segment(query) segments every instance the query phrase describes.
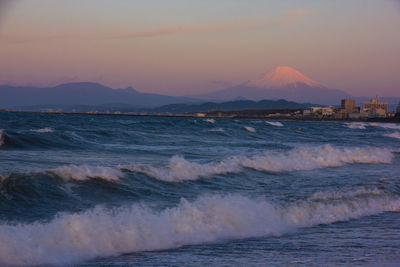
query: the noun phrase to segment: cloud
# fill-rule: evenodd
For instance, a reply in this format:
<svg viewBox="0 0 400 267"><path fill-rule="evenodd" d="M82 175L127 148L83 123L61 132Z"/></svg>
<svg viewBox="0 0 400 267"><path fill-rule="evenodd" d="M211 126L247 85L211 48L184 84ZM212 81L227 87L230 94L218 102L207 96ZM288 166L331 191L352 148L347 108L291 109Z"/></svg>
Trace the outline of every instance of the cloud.
<svg viewBox="0 0 400 267"><path fill-rule="evenodd" d="M172 26L140 31L128 34L125 34L110 36L110 38L119 39L132 39L148 37L153 37L167 35L171 35L187 33L197 33L220 32L238 31L261 28L266 28L274 26L278 26L284 24L296 21L300 19L306 15L310 13L310 11L302 9L297 9L295 10L291 10L285 13L286 14L282 18L265 22L249 21L239 21L222 24L206 24L200 25L184 24Z"/></svg>
<svg viewBox="0 0 400 267"><path fill-rule="evenodd" d="M108 34L97 35L95 34L68 34L46 35L26 35L2 34L2 39L11 42L20 43L38 41L46 41L64 39L92 40L97 39L133 39L157 37L182 34L193 34L212 33L225 32L242 31L254 29L261 29L273 27L298 21L311 12L309 10L301 9L296 9L285 12L282 17L278 19L265 21L247 20L233 21L228 23L212 24L202 24L196 25L188 23L143 30L130 33Z"/></svg>

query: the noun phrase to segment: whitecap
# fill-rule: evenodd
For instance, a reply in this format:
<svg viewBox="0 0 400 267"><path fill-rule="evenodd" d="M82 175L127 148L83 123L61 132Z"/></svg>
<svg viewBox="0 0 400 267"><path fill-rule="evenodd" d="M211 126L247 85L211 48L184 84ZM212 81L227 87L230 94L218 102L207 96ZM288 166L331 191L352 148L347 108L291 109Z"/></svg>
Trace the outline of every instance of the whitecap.
<svg viewBox="0 0 400 267"><path fill-rule="evenodd" d="M280 172L299 171L310 170L329 167L339 167L348 164L360 163L365 164L391 163L394 157L392 151L388 149L378 148L336 148L330 145L323 145L325 146L312 147L296 148L292 150L284 152L267 152L263 155L259 155L249 158L240 156L236 158L239 163L240 161L241 166L261 171L274 172Z"/></svg>
<svg viewBox="0 0 400 267"><path fill-rule="evenodd" d="M395 132L390 134L385 134L384 136L393 138L398 139L400 139L400 133L399 132Z"/></svg>
<svg viewBox="0 0 400 267"><path fill-rule="evenodd" d="M220 127L218 128L217 128L206 130L209 132L224 132L224 129Z"/></svg>
<svg viewBox="0 0 400 267"><path fill-rule="evenodd" d="M400 199L392 194L382 192L381 194L366 194L362 196L337 198L333 200L325 199L315 201L307 200L288 203L276 203L262 199L254 199L238 195L220 195L202 196L191 202L183 198L177 206L158 211L145 204L134 204L128 207L116 209L108 209L99 207L76 214L60 213L51 221L20 224L0 223L0 263L4 265L61 265L78 263L99 257L110 257L128 253L176 248L186 245L193 245L241 239L278 236L295 231L300 228L349 220L389 211L400 212Z"/></svg>
<svg viewBox="0 0 400 267"><path fill-rule="evenodd" d="M214 119L205 119L205 123L206 122L213 124L216 122Z"/></svg>
<svg viewBox="0 0 400 267"><path fill-rule="evenodd" d="M345 125L347 128L354 129L358 129L362 130L366 129L367 124L365 123L357 122L353 122L351 123L345 123Z"/></svg>
<svg viewBox="0 0 400 267"><path fill-rule="evenodd" d="M390 123L369 123L369 126L376 127L378 127L386 129L391 129L400 130L400 124Z"/></svg>
<svg viewBox="0 0 400 267"><path fill-rule="evenodd" d="M50 133L54 132L54 129L46 127L47 128L35 129L34 129L29 130L35 132L40 133Z"/></svg>
<svg viewBox="0 0 400 267"><path fill-rule="evenodd" d="M283 127L284 126L281 122L277 121L265 121L267 124L278 127Z"/></svg>
<svg viewBox="0 0 400 267"><path fill-rule="evenodd" d="M254 133L256 132L256 129L252 127L248 126L245 126L243 127L246 131Z"/></svg>

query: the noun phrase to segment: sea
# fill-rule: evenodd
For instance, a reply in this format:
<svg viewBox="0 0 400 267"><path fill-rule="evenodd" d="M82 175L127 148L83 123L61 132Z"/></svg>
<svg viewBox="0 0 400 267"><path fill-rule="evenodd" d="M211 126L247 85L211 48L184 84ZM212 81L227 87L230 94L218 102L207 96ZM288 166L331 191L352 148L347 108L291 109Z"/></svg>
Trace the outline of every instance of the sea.
<svg viewBox="0 0 400 267"><path fill-rule="evenodd" d="M280 121L253 119L99 115L11 113L2 112L0 118L0 266L9 266L209 266L400 266L400 124L383 123Z"/></svg>

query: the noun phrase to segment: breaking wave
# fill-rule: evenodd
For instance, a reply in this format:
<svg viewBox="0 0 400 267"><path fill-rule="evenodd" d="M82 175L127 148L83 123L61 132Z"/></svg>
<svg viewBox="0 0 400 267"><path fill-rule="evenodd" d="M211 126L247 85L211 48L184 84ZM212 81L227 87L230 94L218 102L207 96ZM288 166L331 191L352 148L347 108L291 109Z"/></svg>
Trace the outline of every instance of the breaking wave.
<svg viewBox="0 0 400 267"><path fill-rule="evenodd" d="M135 204L129 207L110 210L100 207L77 214L60 213L52 221L12 225L0 224L0 263L7 265L31 265L76 263L99 257L108 257L127 253L175 248L185 245L191 245L218 242L235 239L256 238L281 235L295 231L300 228L345 221L389 211L400 212L400 200L398 196L378 190L376 194L367 193L341 196L339 192L334 200L327 198L300 201L289 203L275 203L262 199L253 199L238 195L215 196L203 196L192 202L182 199L177 206L158 211L144 204Z"/></svg>
<svg viewBox="0 0 400 267"><path fill-rule="evenodd" d="M239 161L242 166L262 171L279 172L310 170L328 167L339 167L345 164L362 163L366 164L391 163L394 157L394 156L391 150L378 148L335 148L329 145L316 147L298 148L285 152L267 152L261 155L250 158L240 157Z"/></svg>
<svg viewBox="0 0 400 267"><path fill-rule="evenodd" d="M242 170L235 160L227 160L215 163L202 164L188 161L180 156L174 156L169 160L169 165L163 168L159 168L147 165L140 165L120 166L117 167L122 170L127 171L142 173L148 176L162 181L173 182L196 180L202 177L209 177L215 175L221 175L229 173L237 172L241 172Z"/></svg>
<svg viewBox="0 0 400 267"><path fill-rule="evenodd" d="M46 128L36 129L32 129L29 131L40 133L50 133L54 132L54 129L46 127Z"/></svg>
<svg viewBox="0 0 400 267"><path fill-rule="evenodd" d="M70 165L68 166L64 166L53 169L45 170L46 173L53 176L59 177L66 181L70 180L74 180L81 181L90 179L95 178L104 180L109 181L117 181L125 175L122 172L115 168L107 167L83 166Z"/></svg>
<svg viewBox="0 0 400 267"><path fill-rule="evenodd" d="M400 139L400 133L399 132L395 132L390 134L385 134L384 136L393 138L398 139Z"/></svg>
<svg viewBox="0 0 400 267"><path fill-rule="evenodd" d="M353 122L355 123L345 123L345 126L351 129L359 129L363 130L366 129L367 124L365 123L357 122Z"/></svg>
<svg viewBox="0 0 400 267"><path fill-rule="evenodd" d="M388 123L369 123L369 126L375 127L379 127L387 129L391 129L400 130L400 124Z"/></svg>
<svg viewBox="0 0 400 267"><path fill-rule="evenodd" d="M206 122L213 124L215 123L215 120L213 119L205 119L205 123Z"/></svg>
<svg viewBox="0 0 400 267"><path fill-rule="evenodd" d="M267 124L278 127L283 127L284 126L281 122L275 121L265 121Z"/></svg>
<svg viewBox="0 0 400 267"><path fill-rule="evenodd" d="M366 129L367 126L372 127L377 127L381 128L388 129L400 130L400 126L399 124L391 123L376 123L370 122L372 123L356 122L351 122L349 123L345 123L344 125L349 128L354 129Z"/></svg>
<svg viewBox="0 0 400 267"><path fill-rule="evenodd" d="M164 167L155 167L147 165L118 166L122 170L142 173L148 176L162 181L173 182L177 182L189 180L195 180L204 177L210 177L214 175L219 175L242 172L246 168L269 172L285 172L310 170L329 167L338 167L347 164L359 163L368 164L391 163L394 157L393 151L381 148L335 148L329 145L324 146L296 148L288 151L273 152L269 151L261 155L257 155L252 157L240 156L233 156L219 162L214 162L202 164L189 161L179 156L172 157L168 165Z"/></svg>
<svg viewBox="0 0 400 267"><path fill-rule="evenodd" d="M256 129L252 127L248 126L245 126L243 127L246 131L254 133L256 132Z"/></svg>

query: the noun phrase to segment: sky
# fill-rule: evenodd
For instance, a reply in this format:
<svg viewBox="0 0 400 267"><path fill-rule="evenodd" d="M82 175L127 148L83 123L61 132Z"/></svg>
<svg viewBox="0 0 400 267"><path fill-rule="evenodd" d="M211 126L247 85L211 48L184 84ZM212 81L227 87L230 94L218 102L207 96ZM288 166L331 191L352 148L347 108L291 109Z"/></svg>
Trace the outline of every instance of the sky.
<svg viewBox="0 0 400 267"><path fill-rule="evenodd" d="M259 76L279 65L290 66L329 88L341 89L356 96L400 96L400 0L219 0L145 0L0 0L0 84L47 86L68 82L91 81L117 88L133 87L140 91L176 95L192 95L204 93L243 83Z"/></svg>

